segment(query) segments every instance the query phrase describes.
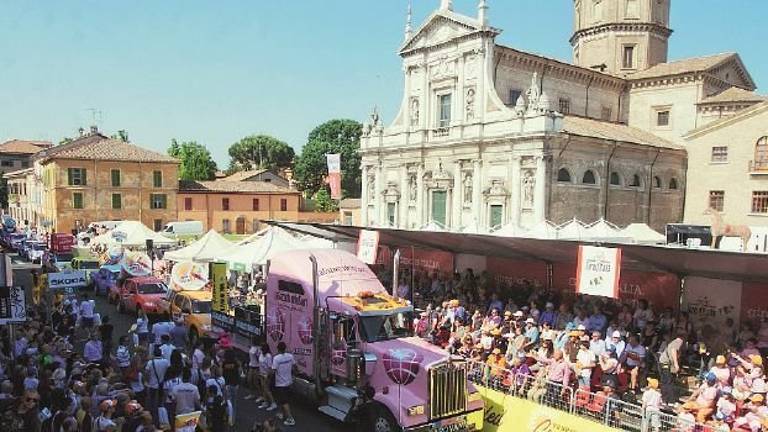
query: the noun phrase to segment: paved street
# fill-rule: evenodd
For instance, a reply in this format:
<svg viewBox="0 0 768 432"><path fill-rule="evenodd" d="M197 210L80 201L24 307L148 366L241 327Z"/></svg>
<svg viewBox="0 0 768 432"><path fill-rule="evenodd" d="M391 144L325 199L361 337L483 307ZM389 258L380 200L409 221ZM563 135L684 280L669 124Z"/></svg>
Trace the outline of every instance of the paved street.
<svg viewBox="0 0 768 432"><path fill-rule="evenodd" d="M298 404L292 406L297 425L293 427L284 427L284 431L343 432L351 431L352 427L346 426L317 412L315 407L308 404ZM238 410L235 429L236 432L249 432L252 426L256 420L263 420L268 417L266 411L257 409L253 401L245 400L240 397L237 402ZM118 314L114 306L108 304L104 297L97 297L97 310L103 315L109 315L115 328L114 334L116 338L127 333L133 322L133 315ZM247 394L241 389L242 397ZM113 342L116 346L117 339Z"/></svg>

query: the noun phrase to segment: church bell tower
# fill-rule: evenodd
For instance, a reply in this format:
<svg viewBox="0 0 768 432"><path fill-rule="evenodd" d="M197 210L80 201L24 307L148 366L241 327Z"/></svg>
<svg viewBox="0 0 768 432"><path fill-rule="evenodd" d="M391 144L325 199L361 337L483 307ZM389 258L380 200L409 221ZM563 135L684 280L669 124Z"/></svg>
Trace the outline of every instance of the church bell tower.
<svg viewBox="0 0 768 432"><path fill-rule="evenodd" d="M672 31L669 27L670 0L574 0L574 32L570 40L573 50L574 64L621 76L627 76L667 61L668 41Z"/></svg>

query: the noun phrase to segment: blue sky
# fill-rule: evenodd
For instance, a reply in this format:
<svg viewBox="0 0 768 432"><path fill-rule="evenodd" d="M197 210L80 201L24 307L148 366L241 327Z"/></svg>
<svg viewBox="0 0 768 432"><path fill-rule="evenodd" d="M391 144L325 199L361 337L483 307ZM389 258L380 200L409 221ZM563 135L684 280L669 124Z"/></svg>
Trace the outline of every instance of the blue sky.
<svg viewBox="0 0 768 432"><path fill-rule="evenodd" d="M250 133L267 133L284 140L299 151L310 129L325 120L340 117L363 120L377 104L386 123L392 120L401 98L401 70L397 49L402 41L406 0L254 0L250 1L140 0L128 2L92 0L44 1L5 1L0 9L0 137L58 140L92 123L92 107L102 112L96 121L105 132L128 129L132 142L164 152L171 138L194 139L208 146L221 166L227 166L227 146ZM670 59L730 51L739 52L757 84L768 83L768 59L764 42L764 20L768 15L768 2L761 0L673 0L671 21L674 29L670 49ZM571 52L568 40L571 32L572 0L489 0L491 24L504 30L498 43L568 60ZM439 0L414 0L415 26L437 7ZM456 11L474 15L477 0L454 0Z"/></svg>

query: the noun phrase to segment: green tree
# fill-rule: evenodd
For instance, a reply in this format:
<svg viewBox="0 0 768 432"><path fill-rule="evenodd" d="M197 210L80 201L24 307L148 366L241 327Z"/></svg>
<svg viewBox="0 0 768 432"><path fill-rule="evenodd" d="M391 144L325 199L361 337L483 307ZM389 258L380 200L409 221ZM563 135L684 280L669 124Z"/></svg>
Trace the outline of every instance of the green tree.
<svg viewBox="0 0 768 432"><path fill-rule="evenodd" d="M230 171L258 169L273 169L290 167L293 162L295 154L293 148L284 142L268 135L252 135L243 138L229 148L229 154L231 158L230 167Z"/></svg>
<svg viewBox="0 0 768 432"><path fill-rule="evenodd" d="M362 124L356 121L347 119L334 119L320 125L310 132L307 143L302 150L302 152L295 165L294 172L298 187L309 196L313 196L323 187L327 173L326 154L341 153L342 185L342 194L347 197L359 197L361 189L361 159L358 153L362 131Z"/></svg>
<svg viewBox="0 0 768 432"><path fill-rule="evenodd" d="M333 212L338 211L338 206L336 202L332 200L328 187L321 187L315 195L314 199L316 206L316 210L323 212Z"/></svg>
<svg viewBox="0 0 768 432"><path fill-rule="evenodd" d="M184 142L179 142L175 139L172 139L170 147L168 149L168 154L180 160L179 177L182 180L211 180L215 178L215 174L217 170L217 166L210 153L206 147L194 141Z"/></svg>

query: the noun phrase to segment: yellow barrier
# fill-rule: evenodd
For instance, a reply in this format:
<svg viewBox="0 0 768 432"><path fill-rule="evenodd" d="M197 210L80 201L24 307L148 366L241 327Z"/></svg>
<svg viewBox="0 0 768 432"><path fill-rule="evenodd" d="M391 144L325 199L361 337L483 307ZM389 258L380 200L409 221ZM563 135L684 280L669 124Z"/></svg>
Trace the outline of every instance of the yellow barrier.
<svg viewBox="0 0 768 432"><path fill-rule="evenodd" d="M533 432L615 432L619 430L561 411L508 395L498 391L478 386L485 403L484 432L514 432L518 431Z"/></svg>

